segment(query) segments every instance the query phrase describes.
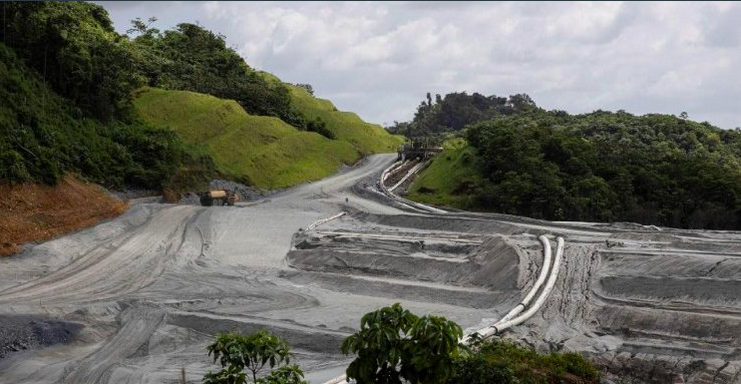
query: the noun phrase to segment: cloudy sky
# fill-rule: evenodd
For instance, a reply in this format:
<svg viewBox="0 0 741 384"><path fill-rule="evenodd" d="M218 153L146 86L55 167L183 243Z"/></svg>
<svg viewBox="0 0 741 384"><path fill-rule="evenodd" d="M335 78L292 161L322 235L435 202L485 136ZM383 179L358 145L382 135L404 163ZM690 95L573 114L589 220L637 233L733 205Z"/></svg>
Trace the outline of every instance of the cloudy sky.
<svg viewBox="0 0 741 384"><path fill-rule="evenodd" d="M685 110L693 120L707 121L727 129L741 125L741 3L689 2L665 3L632 2L590 3L568 3L396 2L392 3L286 2L101 2L108 10L119 32L125 32L132 17L158 17L157 27L164 30L180 22L195 22L227 36L227 43L238 51L251 66L274 73L286 82L312 84L317 96L331 99L341 109L357 112L366 120L382 124L409 119L426 92L445 94L454 90L502 95L527 92L541 107L579 113L597 109L624 110L639 114L654 112L677 114Z"/></svg>

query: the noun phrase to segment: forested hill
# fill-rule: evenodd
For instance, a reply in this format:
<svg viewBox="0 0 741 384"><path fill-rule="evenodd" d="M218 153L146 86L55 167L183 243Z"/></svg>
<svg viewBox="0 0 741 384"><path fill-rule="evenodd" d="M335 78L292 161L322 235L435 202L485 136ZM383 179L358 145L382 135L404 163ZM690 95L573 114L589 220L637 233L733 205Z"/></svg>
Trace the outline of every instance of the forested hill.
<svg viewBox="0 0 741 384"><path fill-rule="evenodd" d="M135 21L127 35L117 34L104 7L86 2L2 2L2 33L0 37L0 95L0 183L17 183L39 181L53 185L64 173L72 173L113 188L132 186L151 189L175 189L201 188L204 181L217 176L233 178L243 181L265 180L264 186L286 186L331 174L343 163L352 163L364 154L392 150L402 141L379 126L351 119L333 107L329 112L313 104L313 96L252 68L233 50L225 45L224 37L192 24L184 23L171 30L158 31L151 22ZM199 129L207 137L211 131L223 131L230 118L221 117L196 127L176 126L175 122L143 116L143 110L152 110L141 100L134 102L142 89L163 89L173 93L158 93L157 101L181 110L192 106L167 101L170 96L180 101L211 100L200 96L220 98L212 105L223 105L233 99L240 110L234 115L245 121L279 120L273 133L268 125L244 124L238 131L251 138L258 130L264 139L255 151L272 151L276 162L263 170L279 174L290 173L298 164L311 171L299 177L272 180L270 175L254 175L254 166L223 168L224 162L213 162L222 148L184 139L184 129ZM295 137L296 150L288 156L280 156L284 147L272 145L270 137ZM174 90L195 92L194 97L184 98ZM318 143L319 148L300 148Z"/></svg>
<svg viewBox="0 0 741 384"><path fill-rule="evenodd" d="M410 189L410 197L422 201L465 208L521 215L552 220L626 221L686 228L741 229L741 131L724 130L705 123L697 123L684 117L656 114L637 116L623 111L613 112L597 111L589 114L571 115L563 111L546 111L534 106L511 114L496 114L491 118L468 125L458 142L449 141L445 152L437 157Z"/></svg>
<svg viewBox="0 0 741 384"><path fill-rule="evenodd" d="M495 95L486 96L475 92L471 94L464 92L455 92L443 96L436 94L434 102L430 93L426 94L426 99L421 102L412 120L408 122L395 122L388 130L404 135L410 138L443 136L447 133L460 131L470 124L490 119L496 116L510 115L538 108L535 103L527 94L518 94L507 97L502 97Z"/></svg>
<svg viewBox="0 0 741 384"><path fill-rule="evenodd" d="M0 44L0 182L13 184L38 181L53 185L66 173L73 173L111 188L118 188L127 185L155 189L166 187L170 177L184 164L200 162L190 157L174 133L155 129L132 118L126 111L130 92L137 85L134 74L127 69L134 63L127 40L115 34L104 10L97 6L81 2L58 3L4 3L2 5L5 23ZM208 161L204 160L203 173L209 173Z"/></svg>

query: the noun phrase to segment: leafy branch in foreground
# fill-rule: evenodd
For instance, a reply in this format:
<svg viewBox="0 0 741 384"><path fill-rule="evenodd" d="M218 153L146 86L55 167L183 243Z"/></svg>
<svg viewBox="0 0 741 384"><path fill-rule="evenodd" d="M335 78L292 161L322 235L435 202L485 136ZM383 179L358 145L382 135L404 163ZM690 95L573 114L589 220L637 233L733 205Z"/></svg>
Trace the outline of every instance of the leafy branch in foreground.
<svg viewBox="0 0 741 384"><path fill-rule="evenodd" d="M411 383L440 384L445 383L452 372L454 359L458 353L458 341L462 334L462 330L457 324L442 317L432 316L417 317L397 303L362 316L360 331L346 338L342 345L342 352L346 354L352 353L357 356L348 367L346 372L349 379L354 379L359 384L379 383L384 384L401 384L403 379Z"/></svg>
<svg viewBox="0 0 741 384"><path fill-rule="evenodd" d="M261 384L307 384L303 379L303 373L297 365L290 365L291 354L289 345L279 337L263 330L249 335L242 335L238 333L219 333L215 341L207 347L209 356L213 356L214 362L218 362L222 367L221 371L207 373L202 381L206 384L244 384L248 383ZM271 371L264 377L258 379L258 375L267 367ZM249 379L246 371L252 374Z"/></svg>
<svg viewBox="0 0 741 384"><path fill-rule="evenodd" d="M541 354L532 349L520 346L510 341L499 339L483 340L477 333L470 336L470 345L458 344L463 332L457 324L442 317L434 316L418 316L403 308L399 303L366 314L361 320L361 330L343 340L342 351L346 354L352 353L357 356L346 369L348 380L353 380L358 384L466 384L567 383L598 384L601 374L590 362L577 353L566 353L556 352Z"/></svg>

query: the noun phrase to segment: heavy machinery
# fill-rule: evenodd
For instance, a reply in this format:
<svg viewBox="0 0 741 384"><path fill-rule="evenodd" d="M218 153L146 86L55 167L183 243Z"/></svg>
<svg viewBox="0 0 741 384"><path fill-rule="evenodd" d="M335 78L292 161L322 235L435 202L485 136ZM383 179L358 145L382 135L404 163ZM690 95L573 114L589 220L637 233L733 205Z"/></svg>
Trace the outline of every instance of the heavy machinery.
<svg viewBox="0 0 741 384"><path fill-rule="evenodd" d="M202 192L198 194L200 201L203 206L212 206L216 202L223 206L224 205L232 206L239 200L239 196L236 192L227 190L213 190L206 192Z"/></svg>
<svg viewBox="0 0 741 384"><path fill-rule="evenodd" d="M428 140L418 139L412 139L411 141L400 146L397 150L398 157L397 160L411 160L416 159L425 160L434 155L441 152L443 148L439 148L431 146Z"/></svg>

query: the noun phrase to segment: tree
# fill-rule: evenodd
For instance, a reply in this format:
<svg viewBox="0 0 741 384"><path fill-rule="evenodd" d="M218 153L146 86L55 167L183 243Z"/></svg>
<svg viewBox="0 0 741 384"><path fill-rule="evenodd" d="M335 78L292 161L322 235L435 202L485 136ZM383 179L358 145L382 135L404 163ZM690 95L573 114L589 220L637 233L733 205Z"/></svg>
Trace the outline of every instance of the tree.
<svg viewBox="0 0 741 384"><path fill-rule="evenodd" d="M403 379L413 384L444 384L452 372L453 360L458 354L458 341L462 336L462 330L457 324L442 317L432 316L417 317L397 303L389 307L385 307L362 316L360 331L346 338L341 345L343 353L357 355L346 370L348 378L356 380L358 384L401 384Z"/></svg>
<svg viewBox="0 0 741 384"><path fill-rule="evenodd" d="M307 83L299 83L294 85L301 88L304 88L310 95L314 95L314 91L312 85Z"/></svg>
<svg viewBox="0 0 741 384"><path fill-rule="evenodd" d="M279 337L266 331L260 331L250 335L242 335L238 333L219 333L215 341L207 347L209 356L213 355L214 362L218 361L222 369L215 373L210 372L205 375L203 382L207 384L244 384L249 382L257 384L305 384L302 371L295 365L289 365L291 354L289 345ZM258 378L258 374L267 366L272 371L263 378ZM245 370L251 372L251 381L249 381Z"/></svg>
<svg viewBox="0 0 741 384"><path fill-rule="evenodd" d="M508 98L494 95L486 96L477 92L470 95L465 92L456 92L447 94L443 96L436 94L433 101L432 94L427 92L423 101L419 105L412 121L405 123L395 123L396 132L404 134L408 137L428 137L442 134L452 131L460 131L470 124L484 121L499 115L510 115L537 109L536 105L528 95L524 94L513 95Z"/></svg>
<svg viewBox="0 0 741 384"><path fill-rule="evenodd" d="M85 2L11 2L3 4L4 18L2 41L15 50L17 55L41 75L44 83L49 85L56 93L72 101L84 113L106 121L120 116L125 112L132 90L139 85L132 69L134 62L133 50L129 41L116 33L105 9L98 5Z"/></svg>
<svg viewBox="0 0 741 384"><path fill-rule="evenodd" d="M126 31L127 35L137 34L146 36L150 36L159 35L160 31L157 29L150 26L158 20L156 17L152 17L148 18L147 22L142 21L141 18L138 17L131 21L132 27Z"/></svg>
<svg viewBox="0 0 741 384"><path fill-rule="evenodd" d="M273 81L247 65L243 58L232 48L227 47L224 36L205 29L199 25L188 23L180 23L173 29L158 33L140 20L133 20L133 31L140 33L133 41L141 60L137 63L140 73L149 85L167 89L186 90L209 94L220 98L236 100L249 114L278 117L287 123L303 130L306 125L305 117L291 106L291 99L288 88L278 81Z"/></svg>
<svg viewBox="0 0 741 384"><path fill-rule="evenodd" d="M508 103L517 111L522 111L535 108L537 107L534 101L530 97L529 95L525 94L518 94L514 95L510 95Z"/></svg>

